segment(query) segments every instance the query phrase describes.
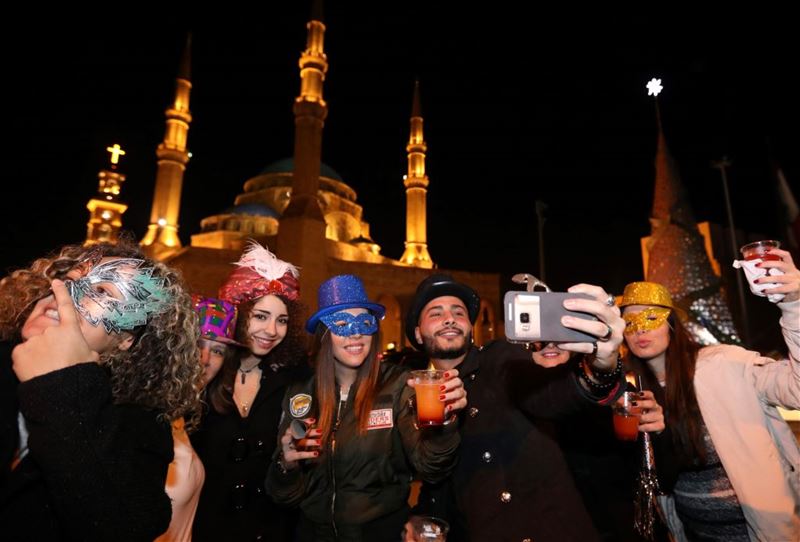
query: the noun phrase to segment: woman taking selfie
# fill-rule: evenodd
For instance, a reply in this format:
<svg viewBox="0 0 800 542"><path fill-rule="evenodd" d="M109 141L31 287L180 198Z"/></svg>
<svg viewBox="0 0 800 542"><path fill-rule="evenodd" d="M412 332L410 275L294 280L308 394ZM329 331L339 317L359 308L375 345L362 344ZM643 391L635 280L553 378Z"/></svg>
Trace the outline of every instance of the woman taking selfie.
<svg viewBox="0 0 800 542"><path fill-rule="evenodd" d="M785 274L762 278L761 283L772 283L766 294L783 294L780 323L790 358L777 361L733 345L699 346L693 341L679 318L668 291L660 284L644 282L632 283L626 287L621 304L627 327L625 337L632 361L646 364L665 388L665 411L674 446L682 467L674 490L675 508L688 540L800 540L800 450L793 434L775 407L800 409L800 273L788 252L774 248L770 253L779 259L761 262L760 267L780 270Z"/></svg>

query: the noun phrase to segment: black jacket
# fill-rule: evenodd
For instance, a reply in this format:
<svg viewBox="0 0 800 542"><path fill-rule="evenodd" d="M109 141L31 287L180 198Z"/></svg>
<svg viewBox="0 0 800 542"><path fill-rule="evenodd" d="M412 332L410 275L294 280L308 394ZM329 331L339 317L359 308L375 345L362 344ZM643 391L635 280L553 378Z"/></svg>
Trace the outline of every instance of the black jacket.
<svg viewBox="0 0 800 542"><path fill-rule="evenodd" d="M645 541L634 529L634 493L642 463L643 445L641 436L636 442L620 441L615 437L611 409L597 407L560 421L557 428L560 442L569 466L587 509L603 540L610 542L622 542ZM671 443L671 432L667 429L657 435L651 434L656 465L662 491L670 492L677 476L677 465ZM638 364L625 368L641 374L644 389L653 391L656 400L663 408L665 404L664 392L654 375L644 366ZM656 529L655 541L666 540L664 531L660 527ZM552 370L571 370L570 366L562 366Z"/></svg>
<svg viewBox="0 0 800 542"><path fill-rule="evenodd" d="M267 486L276 501L299 506L308 522L329 527L335 523L339 534L338 540L384 540L383 535L373 532L363 534L359 528L352 529L353 537L343 534L348 530L406 509L412 476L416 471L424 479L437 482L448 476L454 466L459 439L456 425L419 430L415 427L416 413L410 400L415 391L406 385L409 373L396 365L384 364L381 368L380 382L372 408L377 425L359 436L354 409L354 389L349 395L339 415L340 422L335 433L335 453L330 443L317 459L304 461L300 467L285 474L281 473L274 461L270 468ZM291 420L317 416L314 395L314 378L289 389L284 404L284 417L279 434L283 433ZM300 394L311 396L311 407L299 412L290 407L291 400ZM406 515L398 513L398 524L390 528L392 539L399 537ZM324 536L325 530L318 530L315 539Z"/></svg>
<svg viewBox="0 0 800 542"><path fill-rule="evenodd" d="M294 524L291 513L274 504L264 489L267 467L276 445L278 426L282 410L281 403L288 383L307 378L308 367L275 368L263 362L260 386L247 417L242 418L236 410L225 415L212 410L205 416L199 430L191 436L192 444L205 467L205 478L193 526L193 540L203 542L271 540L277 542L290 540Z"/></svg>
<svg viewBox="0 0 800 542"><path fill-rule="evenodd" d="M540 542L596 541L598 536L581 501L549 422L586 408L601 398L594 398L585 393L572 372L555 372L538 366L532 361L530 353L520 346L497 340L482 348L472 348L463 362L457 367L468 391L468 405L460 420L461 445L458 465L450 482L436 486L424 485L418 507L420 512L445 517L451 524L450 542L469 540L477 542L490 541L496 542L532 540ZM621 390L615 389L606 400L616 395Z"/></svg>
<svg viewBox="0 0 800 542"><path fill-rule="evenodd" d="M4 541L57 541L61 540L122 541L151 541L167 529L171 516L170 501L164 490L168 466L173 456L172 438L169 424L158 420L157 413L137 406L112 404L110 382L107 372L96 363L83 363L40 376L18 385L19 405L27 423L29 452L9 475L0 491L0 532Z"/></svg>

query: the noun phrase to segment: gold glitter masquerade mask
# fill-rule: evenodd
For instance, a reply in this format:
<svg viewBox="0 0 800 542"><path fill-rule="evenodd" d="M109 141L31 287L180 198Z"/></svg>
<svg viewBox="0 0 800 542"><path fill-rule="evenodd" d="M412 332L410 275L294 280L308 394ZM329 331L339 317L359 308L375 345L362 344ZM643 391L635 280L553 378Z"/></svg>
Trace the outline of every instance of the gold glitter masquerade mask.
<svg viewBox="0 0 800 542"><path fill-rule="evenodd" d="M651 331L657 329L667 322L668 317L672 313L671 309L660 307L651 307L639 312L629 313L624 314L623 318L626 323L625 334L631 334L643 331Z"/></svg>

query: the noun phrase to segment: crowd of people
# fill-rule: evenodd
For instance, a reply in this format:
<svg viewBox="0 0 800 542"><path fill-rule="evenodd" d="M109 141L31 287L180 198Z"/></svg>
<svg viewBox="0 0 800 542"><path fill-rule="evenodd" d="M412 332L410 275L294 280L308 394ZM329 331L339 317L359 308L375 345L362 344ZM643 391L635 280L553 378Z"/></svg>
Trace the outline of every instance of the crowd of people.
<svg viewBox="0 0 800 542"><path fill-rule="evenodd" d="M352 541L435 540L466 541L800 541L800 446L776 408L800 409L800 272L788 252L776 248L757 266L780 272L752 279L777 304L788 355L779 361L735 345L699 346L686 329L684 313L663 285L650 282L629 283L619 300L598 285L573 285L563 308L591 317L562 316L560 324L591 338L585 342L515 344L501 339L476 347L471 337L482 300L470 286L438 272L419 283L405 318L405 335L417 353L406 361L382 353L381 324L386 308L370 298L359 276L335 275L320 285L310 317L303 322L299 270L252 241L214 297L192 295L176 271L144 255L137 246L124 241L115 245L67 246L0 280L0 537L4 540L226 541ZM658 506L653 530L640 529L642 442L616 438L612 408L632 391L639 433L646 433L658 466ZM426 367L443 375L436 391L442 422L421 424L422 386L409 369ZM418 531L428 516L436 518L437 531Z"/></svg>

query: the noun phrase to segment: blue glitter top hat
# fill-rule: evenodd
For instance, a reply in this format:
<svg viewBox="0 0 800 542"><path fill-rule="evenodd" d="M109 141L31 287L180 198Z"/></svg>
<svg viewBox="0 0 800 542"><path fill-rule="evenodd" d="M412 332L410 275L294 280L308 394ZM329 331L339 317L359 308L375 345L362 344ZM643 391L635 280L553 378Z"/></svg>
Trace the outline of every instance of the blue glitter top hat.
<svg viewBox="0 0 800 542"><path fill-rule="evenodd" d="M338 275L329 279L320 285L318 292L318 310L308 320L305 327L309 333L314 333L321 317L330 314L346 309L357 308L364 308L374 314L378 320L384 319L385 307L380 304L369 301L361 279L353 275Z"/></svg>

